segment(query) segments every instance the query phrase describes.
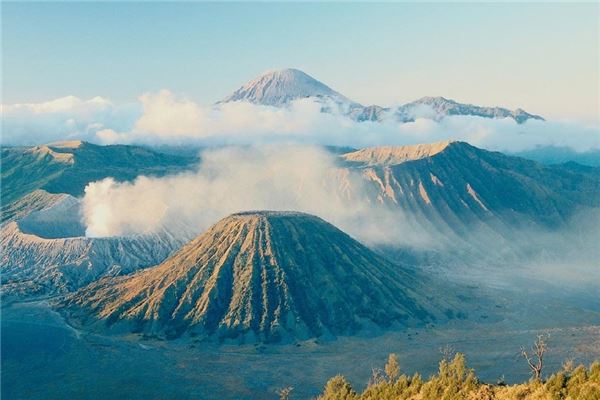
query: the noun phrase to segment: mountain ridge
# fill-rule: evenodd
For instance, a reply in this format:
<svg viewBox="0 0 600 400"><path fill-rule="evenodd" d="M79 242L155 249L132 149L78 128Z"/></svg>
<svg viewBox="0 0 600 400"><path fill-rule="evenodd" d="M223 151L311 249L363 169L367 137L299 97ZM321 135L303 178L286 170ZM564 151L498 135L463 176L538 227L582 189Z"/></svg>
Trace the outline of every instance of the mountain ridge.
<svg viewBox="0 0 600 400"><path fill-rule="evenodd" d="M465 115L486 118L511 118L520 124L532 119L544 121L543 117L529 113L519 108L512 110L501 107L483 107L459 102L439 96L435 97L426 96L411 102L395 107L385 107L377 105L365 106L341 94L322 82L297 69L291 68L276 70L270 70L247 82L216 105L237 101L247 101L254 104L279 107L289 106L295 100L311 98L323 104L322 111L327 112L337 111L359 122L380 122L386 119L392 118L402 123L411 122L418 118L431 118L436 120L455 115ZM331 105L336 105L337 110L332 110Z"/></svg>
<svg viewBox="0 0 600 400"><path fill-rule="evenodd" d="M347 161L370 165L392 165L433 156L444 150L456 141L451 140L447 140L426 144L422 144L399 146L376 146L364 148L348 153L343 154L342 158Z"/></svg>
<svg viewBox="0 0 600 400"><path fill-rule="evenodd" d="M513 110L501 107L487 107L464 103L460 103L454 100L439 96L435 97L426 96L412 102L404 104L394 111L399 120L403 122L413 122L415 118L428 116L438 120L445 116L458 115L465 115L476 116L486 118L512 118L519 124L531 119L544 121L544 117L528 113L520 108ZM419 109L419 106L426 106L431 109ZM433 115L429 114L431 112L435 113Z"/></svg>
<svg viewBox="0 0 600 400"><path fill-rule="evenodd" d="M199 161L198 156L184 156L161 153L144 147L125 145L110 145L102 146L83 141L62 142L33 146L1 147L2 181L1 201L3 210L12 202L27 194L39 189L52 193L65 193L75 196L81 196L88 183L108 177L112 177L120 181L131 181L141 174L160 176L189 169Z"/></svg>

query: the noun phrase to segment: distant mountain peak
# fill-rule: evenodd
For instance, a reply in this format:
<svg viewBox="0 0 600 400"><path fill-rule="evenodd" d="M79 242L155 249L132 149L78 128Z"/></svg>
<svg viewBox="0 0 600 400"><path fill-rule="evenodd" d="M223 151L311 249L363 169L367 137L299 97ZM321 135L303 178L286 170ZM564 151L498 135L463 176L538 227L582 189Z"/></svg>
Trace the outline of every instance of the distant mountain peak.
<svg viewBox="0 0 600 400"><path fill-rule="evenodd" d="M431 103L438 102L443 103L443 102L456 104L457 102L451 99L446 98L442 96L425 96L415 100L415 102L422 103Z"/></svg>
<svg viewBox="0 0 600 400"><path fill-rule="evenodd" d="M232 94L219 103L225 103L235 101L247 101L256 104L274 106L284 106L295 100L305 98L310 98L329 99L336 103L342 103L355 104L355 103L326 85L300 70L291 68L272 70L267 71L256 78L248 82L238 89Z"/></svg>
<svg viewBox="0 0 600 400"><path fill-rule="evenodd" d="M298 79L307 79L316 80L301 70L294 68L282 68L280 69L270 69L265 71L258 77L255 79L259 79L265 77L269 79L291 79L289 80Z"/></svg>

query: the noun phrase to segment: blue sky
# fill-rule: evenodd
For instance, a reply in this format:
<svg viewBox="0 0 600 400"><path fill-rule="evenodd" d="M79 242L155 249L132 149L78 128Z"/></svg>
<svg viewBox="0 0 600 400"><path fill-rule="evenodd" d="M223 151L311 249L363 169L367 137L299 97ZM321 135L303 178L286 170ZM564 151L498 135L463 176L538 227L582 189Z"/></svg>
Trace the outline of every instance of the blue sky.
<svg viewBox="0 0 600 400"><path fill-rule="evenodd" d="M559 118L597 119L599 104L599 4L498 4L256 3L2 3L2 25L3 103L41 101L68 95L83 97L103 96L118 102L134 101L141 93L165 88L204 103L216 101L265 69L296 66L356 101L386 105L408 101L427 95L440 95L471 103L520 107L532 112Z"/></svg>

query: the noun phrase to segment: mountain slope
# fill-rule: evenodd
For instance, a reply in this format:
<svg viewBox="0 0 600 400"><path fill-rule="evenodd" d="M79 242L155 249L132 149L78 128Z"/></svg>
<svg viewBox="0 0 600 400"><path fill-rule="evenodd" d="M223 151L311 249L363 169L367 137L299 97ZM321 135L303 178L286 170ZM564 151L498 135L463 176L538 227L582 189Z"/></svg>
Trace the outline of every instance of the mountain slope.
<svg viewBox="0 0 600 400"><path fill-rule="evenodd" d="M395 323L411 323L432 320L440 311L426 298L431 289L407 268L393 264L374 253L333 226L316 217L303 213L261 211L235 214L223 219L159 266L129 276L99 280L69 297L58 305L73 320L84 325L175 337L185 334L266 341L278 341L287 338L308 338L329 333L338 334L352 333L362 327L371 325L386 326Z"/></svg>
<svg viewBox="0 0 600 400"><path fill-rule="evenodd" d="M563 166L545 166L529 160L480 149L463 142L441 142L427 145L367 148L341 155L345 168L360 174L367 187L367 196L370 202L383 204L393 210L400 209L404 218L423 228L439 241L444 241L453 246L461 242L477 243L482 249L489 248L490 244L499 245L526 239L525 243L531 243L531 237L520 238L519 233L531 235L535 231L560 229L569 224L573 216L590 209L600 207L600 170L591 168L586 169ZM352 191L352 182L339 183L338 186L348 188Z"/></svg>
<svg viewBox="0 0 600 400"><path fill-rule="evenodd" d="M28 147L3 147L1 157L2 168L1 177L1 201L4 206L37 189L42 189L51 193L65 193L75 196L81 196L87 183L111 176L118 180L132 180L140 174L159 176L188 169L197 162L197 157L187 157L163 154L142 147L122 145L99 146L85 142L75 141Z"/></svg>

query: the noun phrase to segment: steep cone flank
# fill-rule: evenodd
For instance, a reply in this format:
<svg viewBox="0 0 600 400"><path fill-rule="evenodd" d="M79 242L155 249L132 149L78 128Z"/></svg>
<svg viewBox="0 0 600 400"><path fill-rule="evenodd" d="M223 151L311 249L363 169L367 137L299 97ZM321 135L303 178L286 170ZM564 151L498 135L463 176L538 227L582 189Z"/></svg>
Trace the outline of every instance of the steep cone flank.
<svg viewBox="0 0 600 400"><path fill-rule="evenodd" d="M353 333L366 323L386 326L399 321L430 320L432 316L419 284L412 273L383 259L335 227L319 218L305 214L288 212L246 212L232 215L220 221L159 266L129 276L102 280L84 288L58 305L76 320L82 323L173 337L188 333L192 335L216 335L220 338L241 336L262 341L277 341L286 337L307 338L329 333Z"/></svg>

